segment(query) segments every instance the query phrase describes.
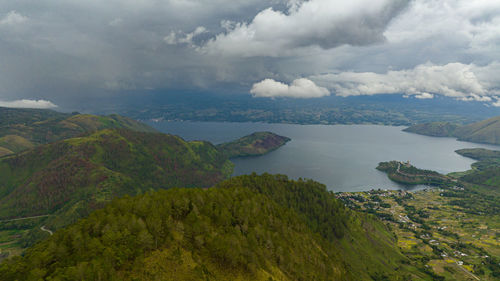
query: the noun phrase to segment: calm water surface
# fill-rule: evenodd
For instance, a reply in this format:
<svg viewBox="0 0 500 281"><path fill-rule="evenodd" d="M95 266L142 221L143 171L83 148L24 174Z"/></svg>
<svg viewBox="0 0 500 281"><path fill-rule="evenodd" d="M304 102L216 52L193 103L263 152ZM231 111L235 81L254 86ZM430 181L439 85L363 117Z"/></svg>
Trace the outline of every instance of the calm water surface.
<svg viewBox="0 0 500 281"><path fill-rule="evenodd" d="M409 161L417 167L445 173L468 170L474 160L460 156L453 151L458 149L479 147L498 150L500 146L485 145L458 141L452 138L437 138L417 135L401 131L404 127L369 125L303 125L281 124L209 122L164 122L148 123L162 132L178 135L187 140L207 140L215 144L233 140L256 131L270 131L290 138L293 140L279 149L263 156L257 157L234 159L235 167L234 175L248 174L253 172L262 173L266 172L285 174L292 178L310 178L323 183L332 191L363 191L373 189L408 189L389 180L385 174L375 169L379 162L393 160Z"/></svg>

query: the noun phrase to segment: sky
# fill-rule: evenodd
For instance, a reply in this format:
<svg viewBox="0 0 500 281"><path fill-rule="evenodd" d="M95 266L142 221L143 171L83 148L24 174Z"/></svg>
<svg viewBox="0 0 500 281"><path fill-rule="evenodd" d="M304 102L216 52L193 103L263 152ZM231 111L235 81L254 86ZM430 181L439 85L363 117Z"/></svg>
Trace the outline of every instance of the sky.
<svg viewBox="0 0 500 281"><path fill-rule="evenodd" d="M500 1L490 0L273 0L62 0L0 0L0 106L54 108L62 100L81 100L117 95L129 91L161 90L166 91L215 91L219 89L236 94L247 94L259 98L283 97L309 99L332 95L344 96L386 94L401 94L421 99L431 99L441 95L465 101L478 101L500 107Z"/></svg>

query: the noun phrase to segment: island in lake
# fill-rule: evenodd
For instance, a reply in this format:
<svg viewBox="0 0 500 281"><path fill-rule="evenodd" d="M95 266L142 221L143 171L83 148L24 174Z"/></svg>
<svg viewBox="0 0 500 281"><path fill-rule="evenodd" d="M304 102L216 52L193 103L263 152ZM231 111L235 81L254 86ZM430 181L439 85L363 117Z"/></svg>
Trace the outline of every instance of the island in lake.
<svg viewBox="0 0 500 281"><path fill-rule="evenodd" d="M456 182L456 180L444 175L438 173L434 171L428 170L419 169L413 166L409 162L393 161L388 162L380 162L376 169L387 173L389 178L394 181L403 184L413 185L424 184L430 185L439 186L447 185L453 182Z"/></svg>
<svg viewBox="0 0 500 281"><path fill-rule="evenodd" d="M260 156L268 153L279 148L284 145L291 140L290 138L278 135L271 132L256 132L249 135L243 137L237 140L221 144L217 146L217 147L223 154L229 158L243 157L252 156Z"/></svg>

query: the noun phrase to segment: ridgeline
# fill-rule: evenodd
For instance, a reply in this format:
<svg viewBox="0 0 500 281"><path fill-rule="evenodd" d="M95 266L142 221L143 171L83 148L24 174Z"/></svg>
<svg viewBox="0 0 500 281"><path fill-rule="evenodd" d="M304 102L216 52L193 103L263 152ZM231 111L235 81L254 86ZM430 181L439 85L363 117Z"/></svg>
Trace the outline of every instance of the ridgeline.
<svg viewBox="0 0 500 281"><path fill-rule="evenodd" d="M285 176L251 175L233 178L211 189L176 189L164 190L116 200L73 225L59 231L26 251L25 255L8 260L0 266L0 274L4 280L46 279L125 280L405 280L429 280L429 275L410 263L396 247L393 234L381 223L369 215L350 211L322 185L312 181L290 181Z"/></svg>
<svg viewBox="0 0 500 281"><path fill-rule="evenodd" d="M459 140L473 142L477 143L500 144L500 116L498 117L494 117L483 121L465 125L459 125L446 122L436 122L419 124L408 127L404 131L423 135L441 137L454 137Z"/></svg>

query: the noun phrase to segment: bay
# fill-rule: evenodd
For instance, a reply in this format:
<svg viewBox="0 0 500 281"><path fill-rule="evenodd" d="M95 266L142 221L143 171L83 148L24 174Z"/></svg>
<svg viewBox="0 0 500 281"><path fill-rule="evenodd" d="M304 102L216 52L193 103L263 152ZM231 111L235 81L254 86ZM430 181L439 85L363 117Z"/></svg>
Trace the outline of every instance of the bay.
<svg viewBox="0 0 500 281"><path fill-rule="evenodd" d="M249 123L168 121L148 122L161 132L178 135L187 140L206 140L216 144L233 140L257 131L270 131L293 139L284 146L264 156L232 159L235 164L234 175L269 172L284 174L292 178L310 178L325 184L331 191L364 191L374 189L421 189L427 186L408 186L400 185L389 180L386 174L375 169L379 162L394 160L409 161L418 168L434 170L443 173L468 170L474 160L458 155L455 150L463 148L483 148L500 150L499 146L480 144L458 141L453 138L440 138L424 136L403 132L403 127L372 125L307 125L285 124Z"/></svg>

